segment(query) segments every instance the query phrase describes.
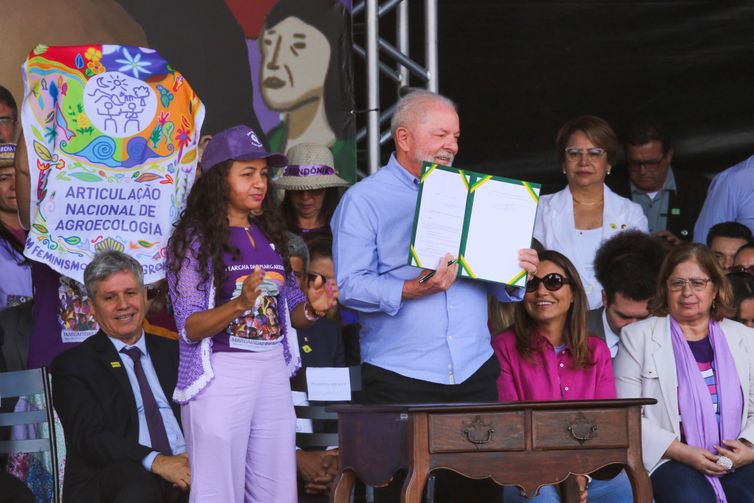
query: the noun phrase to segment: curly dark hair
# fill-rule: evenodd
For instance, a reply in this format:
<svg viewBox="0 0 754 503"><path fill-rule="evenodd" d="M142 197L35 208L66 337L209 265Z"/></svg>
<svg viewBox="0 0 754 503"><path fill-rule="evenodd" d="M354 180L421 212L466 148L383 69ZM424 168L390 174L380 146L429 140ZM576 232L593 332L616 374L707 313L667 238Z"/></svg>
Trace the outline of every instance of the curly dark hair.
<svg viewBox="0 0 754 503"><path fill-rule="evenodd" d="M630 299L636 301L648 300L654 294L656 282L662 262L667 252L663 245L659 240L640 231L629 230L617 234L602 244L595 254L594 264L595 276L602 286L606 294L608 303L613 303L618 292Z"/></svg>
<svg viewBox="0 0 754 503"><path fill-rule="evenodd" d="M227 214L229 201L229 185L227 179L233 160L229 160L218 164L205 172L197 179L190 192L184 209L168 243L167 265L170 272L178 275L186 260L192 243L195 239L201 244L198 248L197 259L200 265L201 281L206 284L211 278L216 286L216 295L215 302L219 300L220 288L225 278L223 252L231 252L235 258L240 255L240 250L228 243L229 225ZM275 248L282 258L286 274L290 272L289 253L284 222L277 207L274 202L272 192L268 191L262 203L262 214L255 216L249 214L249 222L256 224Z"/></svg>

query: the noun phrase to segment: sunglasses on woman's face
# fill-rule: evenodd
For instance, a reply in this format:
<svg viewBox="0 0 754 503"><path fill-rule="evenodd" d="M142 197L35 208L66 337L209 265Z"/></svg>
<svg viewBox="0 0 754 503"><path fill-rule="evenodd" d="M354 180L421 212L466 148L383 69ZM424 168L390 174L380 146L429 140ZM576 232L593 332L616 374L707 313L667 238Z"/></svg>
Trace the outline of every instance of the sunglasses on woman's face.
<svg viewBox="0 0 754 503"><path fill-rule="evenodd" d="M550 273L541 278L536 276L534 276L529 280L526 286L526 292L530 293L535 292L538 288L540 283L544 284L545 288L549 291L556 291L562 288L564 285L569 283L568 279L562 275L557 273Z"/></svg>

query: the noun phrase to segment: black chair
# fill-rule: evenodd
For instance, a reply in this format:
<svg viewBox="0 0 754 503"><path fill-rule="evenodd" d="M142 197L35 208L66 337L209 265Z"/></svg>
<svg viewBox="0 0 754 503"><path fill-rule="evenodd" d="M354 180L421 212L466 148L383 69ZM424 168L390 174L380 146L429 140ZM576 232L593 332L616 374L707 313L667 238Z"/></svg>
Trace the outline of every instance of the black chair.
<svg viewBox="0 0 754 503"><path fill-rule="evenodd" d="M8 454L18 452L34 453L43 452L49 452L51 456L53 497L53 502L58 502L60 498L58 464L51 390L49 375L46 368L42 368L11 372L0 373L0 396L3 400L13 397L22 397L32 395L43 395L45 407L41 410L0 413L0 427L6 428L16 426L39 424L47 424L49 433L48 438L42 438L18 440L0 440L0 454Z"/></svg>

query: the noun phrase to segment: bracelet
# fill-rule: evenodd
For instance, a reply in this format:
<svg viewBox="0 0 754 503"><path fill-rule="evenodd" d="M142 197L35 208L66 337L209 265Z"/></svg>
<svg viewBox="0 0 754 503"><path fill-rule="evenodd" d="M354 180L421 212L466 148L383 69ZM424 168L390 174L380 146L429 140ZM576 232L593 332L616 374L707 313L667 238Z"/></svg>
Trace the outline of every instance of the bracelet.
<svg viewBox="0 0 754 503"><path fill-rule="evenodd" d="M321 315L316 311L313 308L310 303L306 300L304 308L304 314L307 320L312 321L316 321L320 319L323 315Z"/></svg>

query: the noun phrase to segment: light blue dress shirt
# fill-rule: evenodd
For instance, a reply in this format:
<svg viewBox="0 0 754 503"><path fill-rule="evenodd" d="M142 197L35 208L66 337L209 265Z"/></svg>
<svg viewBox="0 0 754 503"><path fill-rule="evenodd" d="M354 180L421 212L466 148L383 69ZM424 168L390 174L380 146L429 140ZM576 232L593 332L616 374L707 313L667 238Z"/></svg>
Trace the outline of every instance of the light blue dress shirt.
<svg viewBox="0 0 754 503"><path fill-rule="evenodd" d="M696 223L694 230L694 241L705 245L708 232L713 225L723 222L734 221L745 225L754 231L754 155L740 163L718 174L713 180L710 186L702 209Z"/></svg>
<svg viewBox="0 0 754 503"><path fill-rule="evenodd" d="M165 396L147 349L144 332L134 346L128 346L118 339L108 337L114 346L126 371L135 398L139 428L139 436L138 440L141 445L151 447L151 440L148 428L138 381L135 375L133 360L127 355L119 353L123 347L138 347L142 353L141 361L143 369L160 411L170 445L174 455L186 452L185 441L179 425L170 405ZM142 465L147 471L151 471L152 463L159 452L153 451L142 460Z"/></svg>
<svg viewBox="0 0 754 503"><path fill-rule="evenodd" d="M334 261L340 302L358 312L361 325L360 338L362 361L395 372L407 377L442 384L458 384L466 380L493 355L487 323L487 297L490 293L502 301L521 300L524 289L458 278L448 290L412 300L402 301L403 282L417 278L420 268L408 266L409 247L418 191L418 180L399 164L393 154L387 165L374 174L353 186L344 195L332 219ZM500 214L501 228L505 216Z"/></svg>

